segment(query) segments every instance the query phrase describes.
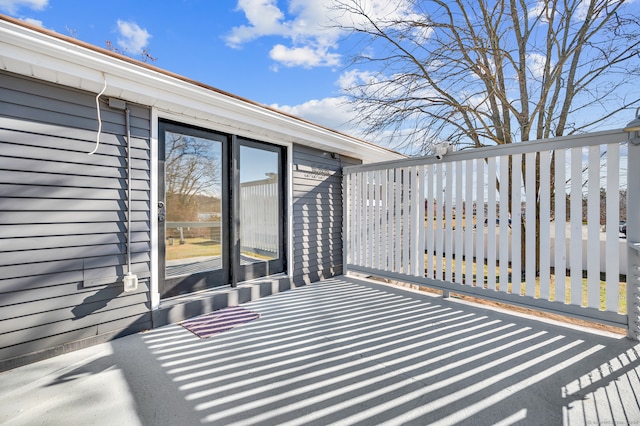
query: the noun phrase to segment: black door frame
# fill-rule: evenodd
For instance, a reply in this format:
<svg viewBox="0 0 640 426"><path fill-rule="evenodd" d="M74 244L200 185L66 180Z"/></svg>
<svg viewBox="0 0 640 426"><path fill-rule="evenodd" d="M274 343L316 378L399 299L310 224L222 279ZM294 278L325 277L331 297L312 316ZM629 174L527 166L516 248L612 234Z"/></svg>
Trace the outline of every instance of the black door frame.
<svg viewBox="0 0 640 426"><path fill-rule="evenodd" d="M162 216L162 208L160 203L165 203L165 136L167 131L222 142L222 188L221 213L222 269L167 279L166 274L166 233L164 219L159 217L158 224L158 257L159 291L161 299L190 293L214 287L228 285L235 287L239 282L286 271L287 259L286 247L287 207L286 202L286 147L253 140L167 120L161 119L159 123L158 140L158 190L159 216ZM247 146L278 153L279 189L278 203L280 220L278 224L279 250L278 259L241 266L240 229L240 146Z"/></svg>
<svg viewBox="0 0 640 426"><path fill-rule="evenodd" d="M229 255L229 243L230 239L229 226L229 188L230 184L228 173L224 172L229 168L228 162L229 158L229 139L228 135L200 128L165 120L159 120L158 145L158 200L162 208L166 207L165 189L165 136L167 131L216 141L222 143L221 206L221 241L222 245L221 254L222 268L218 270L196 273L190 275L171 278L166 278L166 232L164 220L158 220L158 236L159 246L158 257L159 289L160 297L164 298L176 296L228 284L230 280Z"/></svg>
<svg viewBox="0 0 640 426"><path fill-rule="evenodd" d="M233 182L232 194L239 194L232 198L232 209L233 215L231 235L232 257L232 286L236 286L239 282L283 272L286 270L286 242L285 233L287 222L287 210L285 200L286 180L286 147L275 145L236 136L232 136L231 182ZM279 258L271 260L244 265L240 264L241 256L240 227L239 219L241 207L240 198L240 146L245 146L272 152L278 154L278 163L279 185L278 192L279 220L278 224Z"/></svg>

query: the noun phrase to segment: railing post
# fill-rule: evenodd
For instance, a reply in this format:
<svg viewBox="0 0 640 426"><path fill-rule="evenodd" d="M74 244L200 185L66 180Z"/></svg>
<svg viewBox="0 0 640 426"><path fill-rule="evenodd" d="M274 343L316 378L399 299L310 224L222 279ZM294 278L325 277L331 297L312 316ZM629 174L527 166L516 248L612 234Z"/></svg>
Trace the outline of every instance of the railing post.
<svg viewBox="0 0 640 426"><path fill-rule="evenodd" d="M631 132L628 147L627 212L627 256L628 261L627 272L627 293L628 337L635 340L640 340L640 186L637 185L640 180L640 131Z"/></svg>

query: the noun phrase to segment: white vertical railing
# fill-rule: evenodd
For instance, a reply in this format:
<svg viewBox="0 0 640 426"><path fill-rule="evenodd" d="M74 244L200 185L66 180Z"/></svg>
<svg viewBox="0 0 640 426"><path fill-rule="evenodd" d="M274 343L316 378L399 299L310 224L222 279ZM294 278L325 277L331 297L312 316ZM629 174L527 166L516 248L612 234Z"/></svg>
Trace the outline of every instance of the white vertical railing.
<svg viewBox="0 0 640 426"><path fill-rule="evenodd" d="M396 271L408 275L422 275L425 267L425 247L424 170L422 166L405 167L352 173L346 175L345 186L347 190L345 208L348 219L346 230L347 263L391 272Z"/></svg>
<svg viewBox="0 0 640 426"><path fill-rule="evenodd" d="M461 260L463 257L463 234L464 228L463 223L464 199L462 195L464 173L462 173L462 162L455 162L455 177L456 187L455 194L457 202L456 203L456 209L455 220L453 225L455 248L454 258L455 260L455 282L461 284L463 283L462 277L463 263Z"/></svg>
<svg viewBox="0 0 640 426"><path fill-rule="evenodd" d="M511 229L512 253L511 265L512 273L512 293L521 293L522 272L521 247L522 249L521 235L522 215L517 213L522 212L522 192L515 189L512 193L512 219ZM515 154L511 156L514 171L512 174L512 188L522 188L522 179L520 171L520 167L522 163L522 155Z"/></svg>
<svg viewBox="0 0 640 426"><path fill-rule="evenodd" d="M443 264L440 259L444 253L444 231L443 214L444 194L443 190L444 186L444 175L443 171L444 167L441 163L436 170L436 175L434 176L436 184L436 191L433 203L435 210L435 224L434 222L435 233L434 264L435 279L440 280L444 279L443 272Z"/></svg>
<svg viewBox="0 0 640 426"><path fill-rule="evenodd" d="M536 264L536 251L530 248L536 246L536 225L535 221L526 219L535 217L536 209L536 174L535 166L536 152L530 152L525 155L526 178L525 191L525 209L526 213L525 220L525 254L524 258L525 264L525 294L530 297L535 297L535 282L536 268L531 266Z"/></svg>
<svg viewBox="0 0 640 426"><path fill-rule="evenodd" d="M599 265L600 251L600 181L599 177L600 173L600 146L590 146L588 149L588 163L587 167L588 177L587 183L588 187L587 198L587 279L587 306L598 309L600 304L600 269Z"/></svg>
<svg viewBox="0 0 640 426"><path fill-rule="evenodd" d="M496 290L496 260L497 256L496 233L496 179L497 175L496 170L496 157L489 157L487 161L488 176L487 183L488 187L487 200L487 244L486 260L487 270L487 285L489 289Z"/></svg>
<svg viewBox="0 0 640 426"><path fill-rule="evenodd" d="M431 279L435 278L433 271L435 270L435 266L432 253L435 253L436 242L435 239L435 228L433 225L436 221L435 217L437 206L434 201L435 200L434 185L426 185L427 189L427 198L425 202L426 208L426 221L425 225L426 229L426 245L425 249L427 253L425 263L425 273L426 277ZM436 165L430 165L426 167L425 178L427 182L434 182L435 180Z"/></svg>
<svg viewBox="0 0 640 426"><path fill-rule="evenodd" d="M615 275L619 268L620 245L618 244L619 236L619 230L611 226L606 228L606 240L605 250L607 254L605 270L607 271L606 278L606 309L610 311L614 311L618 308L619 300L619 280ZM606 185L606 218L620 217L620 194L619 190L620 174L620 166L619 161L615 161L620 155L620 148L618 144L609 144L607 152L607 159L611 159L607 172Z"/></svg>
<svg viewBox="0 0 640 426"><path fill-rule="evenodd" d="M476 203L476 239L477 247L475 259L476 259L476 277L475 286L479 283L484 283L484 269L480 264L482 260L486 258L485 243L484 238L479 238L478 235L479 234L478 229L484 229L484 225L486 217L485 214L484 202L485 196L485 183L486 163L484 159L478 158L476 161L477 170L476 181L477 196L475 201Z"/></svg>
<svg viewBox="0 0 640 426"><path fill-rule="evenodd" d="M500 183L499 192L499 202L498 206L499 212L499 247L502 247L499 251L499 291L508 292L509 280L509 261L510 253L508 249L509 245L510 208L509 201L510 190L509 185L509 157L503 156L499 158L499 179Z"/></svg>
<svg viewBox="0 0 640 426"><path fill-rule="evenodd" d="M474 235L473 231L474 227L474 218L475 202L473 196L474 192L474 168L475 160L465 160L466 167L465 172L466 173L465 190L465 207L464 211L465 217L465 247L466 249L464 255L465 259L473 259L474 255ZM473 285L474 281L474 267L473 262L466 262L465 274L466 278L464 282L465 285Z"/></svg>
<svg viewBox="0 0 640 426"><path fill-rule="evenodd" d="M555 221L554 238L555 245L554 258L555 271L566 271L567 267L566 254L566 212L566 197L555 197L554 207L555 211L554 217ZM554 188L565 188L566 176L566 151L562 149L555 152L555 163ZM566 291L566 280L554 280L555 288L555 300L562 303L568 303Z"/></svg>
<svg viewBox="0 0 640 426"><path fill-rule="evenodd" d="M443 203L445 220L444 231L444 239L445 243L444 247L445 265L445 280L451 283L453 275L452 261L453 259L453 245L452 232L453 226L452 219L455 206L453 203L453 193L454 189L453 185L454 169L454 162L445 163L446 168L445 185L444 190L445 198Z"/></svg>
<svg viewBox="0 0 640 426"><path fill-rule="evenodd" d="M579 220L570 220L570 246L569 250L570 278L570 298L568 302L573 303L582 299L582 231L582 222ZM582 217L582 187L578 185L571 185L570 194L570 218ZM582 147L574 148L571 149L571 182L582 181Z"/></svg>
<svg viewBox="0 0 640 426"><path fill-rule="evenodd" d="M626 134L618 130L579 136L463 151L447 155L442 161L429 157L386 163L347 167L345 171L346 201L345 206L346 270L379 275L436 287L447 291L458 291L588 318L611 324L627 324L626 306L620 304L626 283L620 276L626 274L626 242L617 230L624 211L620 206L627 189Z"/></svg>
<svg viewBox="0 0 640 426"><path fill-rule="evenodd" d="M539 153L539 163L540 189L538 192L538 197L540 206L539 211L539 228L538 232L539 236L540 251L539 274L539 297L544 300L550 299L551 291L551 264L550 260L551 246L550 230L551 216L551 207L550 202L551 188L550 172L551 174L550 163L551 158L550 152L545 150Z"/></svg>

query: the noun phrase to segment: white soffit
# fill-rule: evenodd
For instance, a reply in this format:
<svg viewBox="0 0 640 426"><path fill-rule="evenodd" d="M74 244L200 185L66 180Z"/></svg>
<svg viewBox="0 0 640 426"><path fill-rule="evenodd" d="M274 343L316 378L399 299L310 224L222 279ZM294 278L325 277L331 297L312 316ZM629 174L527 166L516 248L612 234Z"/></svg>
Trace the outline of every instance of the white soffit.
<svg viewBox="0 0 640 426"><path fill-rule="evenodd" d="M107 80L106 97L116 97L132 102L154 107L175 115L183 115L206 122L214 129L275 143L295 143L360 159L366 163L406 158L402 154L309 122L154 67L82 42L0 15L0 68L7 71L99 94Z"/></svg>

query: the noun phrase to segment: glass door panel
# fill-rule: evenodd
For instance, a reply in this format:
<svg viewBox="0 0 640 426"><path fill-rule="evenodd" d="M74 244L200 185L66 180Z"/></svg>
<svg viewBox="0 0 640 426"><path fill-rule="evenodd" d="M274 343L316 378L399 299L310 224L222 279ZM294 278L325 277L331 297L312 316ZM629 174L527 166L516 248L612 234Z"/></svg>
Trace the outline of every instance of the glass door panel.
<svg viewBox="0 0 640 426"><path fill-rule="evenodd" d="M278 156L277 152L271 152L245 146L240 146L240 235L242 263L252 263L279 258L279 187Z"/></svg>
<svg viewBox="0 0 640 426"><path fill-rule="evenodd" d="M284 236L285 223L284 206L284 148L169 122L161 121L159 129L159 195L159 291L162 298L167 298L283 272L285 263Z"/></svg>
<svg viewBox="0 0 640 426"><path fill-rule="evenodd" d="M226 283L225 232L224 228L223 199L223 140L216 140L215 135L200 134L196 131L192 132L187 129L174 129L167 125L162 134L164 145L164 189L160 195L164 195L165 220L162 235L164 243L164 285L163 296L168 297L195 291Z"/></svg>
<svg viewBox="0 0 640 426"><path fill-rule="evenodd" d="M240 195L239 227L240 241L240 279L244 280L267 275L283 271L283 203L282 148L262 144L243 141L240 146L240 183L239 187Z"/></svg>

